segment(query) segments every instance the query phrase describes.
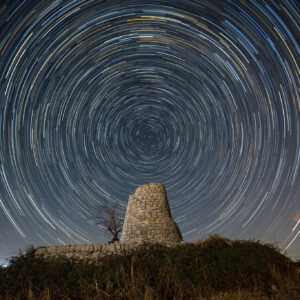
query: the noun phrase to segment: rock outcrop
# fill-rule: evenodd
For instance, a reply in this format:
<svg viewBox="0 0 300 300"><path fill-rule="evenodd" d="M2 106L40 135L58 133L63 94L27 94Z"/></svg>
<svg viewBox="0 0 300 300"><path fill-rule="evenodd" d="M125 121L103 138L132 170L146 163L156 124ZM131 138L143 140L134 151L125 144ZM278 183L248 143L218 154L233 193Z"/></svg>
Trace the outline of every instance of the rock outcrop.
<svg viewBox="0 0 300 300"><path fill-rule="evenodd" d="M180 243L182 240L182 236L176 224L173 220L171 215L166 192L164 185L160 183L150 183L145 185L144 185L137 188L135 194L130 195L129 199L120 242L123 243L141 243L145 242L152 243L159 243L167 245L172 245Z"/></svg>

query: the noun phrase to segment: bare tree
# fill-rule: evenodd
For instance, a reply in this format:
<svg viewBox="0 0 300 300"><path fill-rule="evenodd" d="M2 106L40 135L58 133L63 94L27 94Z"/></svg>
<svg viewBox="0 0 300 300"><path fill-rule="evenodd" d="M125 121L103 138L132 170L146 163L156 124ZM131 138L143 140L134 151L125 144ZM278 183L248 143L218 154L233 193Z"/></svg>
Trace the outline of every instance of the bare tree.
<svg viewBox="0 0 300 300"><path fill-rule="evenodd" d="M119 241L119 234L122 230L123 224L124 218L123 220L121 208L119 203L115 202L113 205L109 205L106 203L98 207L96 216L93 218L97 219L96 225L102 225L106 230L110 232L113 236L112 240L108 243L113 243L117 241Z"/></svg>

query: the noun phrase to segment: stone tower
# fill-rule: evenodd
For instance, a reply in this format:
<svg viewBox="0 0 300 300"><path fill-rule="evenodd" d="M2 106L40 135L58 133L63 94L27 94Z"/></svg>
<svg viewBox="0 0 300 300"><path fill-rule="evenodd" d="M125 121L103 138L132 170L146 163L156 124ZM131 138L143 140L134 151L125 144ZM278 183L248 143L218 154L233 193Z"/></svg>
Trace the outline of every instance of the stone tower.
<svg viewBox="0 0 300 300"><path fill-rule="evenodd" d="M182 236L176 224L173 220L171 215L165 188L163 184L159 183L150 183L145 185L141 186L136 189L135 194L130 195L122 232L120 240L121 243L139 243L143 242L158 243L169 245L173 245L182 241Z"/></svg>

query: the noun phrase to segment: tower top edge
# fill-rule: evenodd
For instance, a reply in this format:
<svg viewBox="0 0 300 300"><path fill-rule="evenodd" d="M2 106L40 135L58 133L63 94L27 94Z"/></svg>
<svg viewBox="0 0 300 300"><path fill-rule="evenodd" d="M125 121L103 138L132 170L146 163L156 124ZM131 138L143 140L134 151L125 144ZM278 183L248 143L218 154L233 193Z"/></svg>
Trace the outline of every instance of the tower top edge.
<svg viewBox="0 0 300 300"><path fill-rule="evenodd" d="M161 183L157 182L150 182L150 183L139 186L138 188L140 188L152 186L163 186L163 187L165 186Z"/></svg>
<svg viewBox="0 0 300 300"><path fill-rule="evenodd" d="M157 182L153 182L137 187L136 192L142 191L144 190L148 190L155 189L164 190L165 192L165 187L162 183Z"/></svg>

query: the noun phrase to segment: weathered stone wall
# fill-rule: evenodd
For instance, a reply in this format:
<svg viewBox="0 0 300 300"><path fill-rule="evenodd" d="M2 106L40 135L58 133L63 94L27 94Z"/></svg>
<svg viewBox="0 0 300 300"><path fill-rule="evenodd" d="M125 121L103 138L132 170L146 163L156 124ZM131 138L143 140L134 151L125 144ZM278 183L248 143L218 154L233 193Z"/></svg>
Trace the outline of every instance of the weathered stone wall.
<svg viewBox="0 0 300 300"><path fill-rule="evenodd" d="M158 243L168 245L177 244L182 241L182 236L176 224L173 220L171 215L165 188L163 184L159 183L151 183L144 185L137 188L135 194L130 195L127 208L123 229L120 241L122 243L139 243L143 242Z"/></svg>
<svg viewBox="0 0 300 300"><path fill-rule="evenodd" d="M140 246L136 244L109 243L103 244L96 244L76 245L56 246L46 247L42 247L38 248L35 255L41 258L57 258L61 256L65 257L69 259L95 260L101 257L109 255L120 254L127 254L138 247Z"/></svg>
<svg viewBox="0 0 300 300"><path fill-rule="evenodd" d="M116 243L95 244L42 247L37 249L36 256L44 258L56 258L60 256L72 259L95 260L104 256L118 254L127 254L136 249L143 243L160 243L169 246L174 246L182 242L182 236L176 224L173 220L171 214L165 189L163 185L159 183L150 183L137 188L135 194L130 195L121 237L120 242Z"/></svg>

